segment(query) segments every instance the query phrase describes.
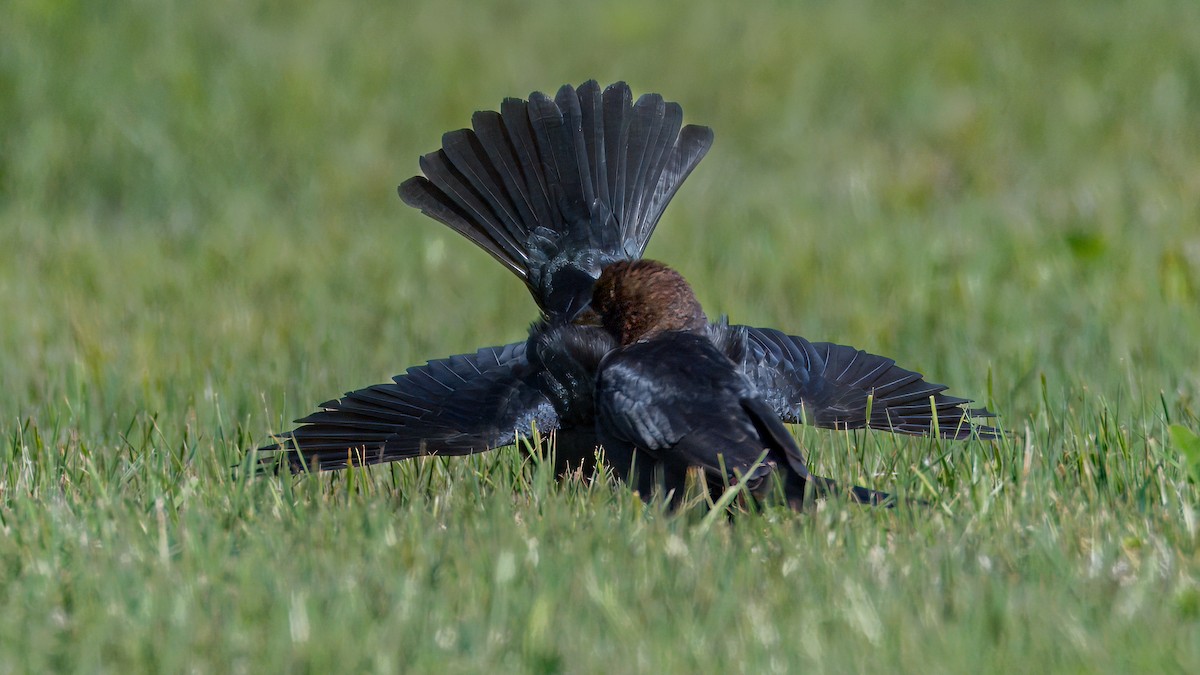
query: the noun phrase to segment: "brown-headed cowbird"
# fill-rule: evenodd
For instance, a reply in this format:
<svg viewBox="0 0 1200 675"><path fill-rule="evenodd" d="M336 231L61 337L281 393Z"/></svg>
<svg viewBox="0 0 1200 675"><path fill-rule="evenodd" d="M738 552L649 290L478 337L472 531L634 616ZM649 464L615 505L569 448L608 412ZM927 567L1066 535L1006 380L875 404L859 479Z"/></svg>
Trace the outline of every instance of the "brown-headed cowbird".
<svg viewBox="0 0 1200 675"><path fill-rule="evenodd" d="M524 281L542 313L525 341L428 362L392 379L328 402L260 451L263 465L282 460L294 470L326 470L431 455L462 455L513 444L535 425L540 432L555 432L558 469L589 468L599 445L615 473L645 491L656 485L678 492L688 467L702 468L711 484L742 479L759 486L767 475L779 475L789 500L797 499L809 477L802 454L783 422L841 429L868 428L957 439L995 437L999 432L972 419L991 415L885 358L840 345L813 342L775 330L708 322L684 278L660 262L638 262L667 203L708 150L713 138L709 128L682 124L682 108L653 93L634 100L624 82L602 89L592 80L575 89L564 85L553 99L535 91L528 100L506 99L499 112L476 112L472 128L445 133L441 149L420 159L423 173L399 186L401 199L477 243ZM886 495L854 487L851 498L879 503ZM751 475L744 474L762 456L766 462ZM833 488L828 480L816 478L819 487Z"/></svg>

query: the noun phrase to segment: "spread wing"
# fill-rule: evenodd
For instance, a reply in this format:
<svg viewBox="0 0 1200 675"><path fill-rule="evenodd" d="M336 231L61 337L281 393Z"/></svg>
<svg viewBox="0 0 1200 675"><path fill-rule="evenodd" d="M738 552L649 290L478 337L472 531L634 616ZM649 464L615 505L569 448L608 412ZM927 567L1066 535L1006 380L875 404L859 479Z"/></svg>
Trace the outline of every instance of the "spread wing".
<svg viewBox="0 0 1200 675"><path fill-rule="evenodd" d="M297 421L302 425L277 437L277 442L259 449L261 467L275 466L282 459L293 471L338 469L351 465L374 464L427 455L465 455L515 443L518 436L527 435L535 422L540 433L557 429L558 419L551 403L539 387L538 369L526 357L526 342L486 348L473 354L457 355L412 368L389 383L371 386L322 404L317 412Z"/></svg>
<svg viewBox="0 0 1200 675"><path fill-rule="evenodd" d="M986 439L999 438L998 429L978 423L977 419L995 416L985 408L969 408L970 400L944 394L946 386L925 381L921 374L897 366L894 360L850 347L828 343L816 343L772 329L737 326L716 326L714 330L726 333L717 339L779 416L786 422L811 424L822 428L853 429L866 427L911 435L938 435L943 438L966 439L973 435Z"/></svg>

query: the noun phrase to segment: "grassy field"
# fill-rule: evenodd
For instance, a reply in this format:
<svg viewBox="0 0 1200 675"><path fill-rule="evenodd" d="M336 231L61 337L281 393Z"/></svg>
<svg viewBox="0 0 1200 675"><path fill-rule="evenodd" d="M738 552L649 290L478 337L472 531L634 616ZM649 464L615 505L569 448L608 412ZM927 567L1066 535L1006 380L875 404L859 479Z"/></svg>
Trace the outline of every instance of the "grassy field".
<svg viewBox="0 0 1200 675"><path fill-rule="evenodd" d="M66 2L11 0L0 15L0 672L91 671L743 672L1200 672L1200 549L1197 544L1200 420L1200 6L1194 2L828 3L482 3ZM245 480L228 467L320 402L437 357L521 339L536 310L519 282L464 240L400 204L394 190L442 134L504 98L594 78L663 93L716 132L716 145L669 209L648 252L687 274L711 314L885 353L999 412L1009 440L961 443L795 429L820 473L930 500L931 507L881 512L832 501L804 515L771 509L708 528L702 509L672 515L608 484L560 484L516 449L307 479Z"/></svg>

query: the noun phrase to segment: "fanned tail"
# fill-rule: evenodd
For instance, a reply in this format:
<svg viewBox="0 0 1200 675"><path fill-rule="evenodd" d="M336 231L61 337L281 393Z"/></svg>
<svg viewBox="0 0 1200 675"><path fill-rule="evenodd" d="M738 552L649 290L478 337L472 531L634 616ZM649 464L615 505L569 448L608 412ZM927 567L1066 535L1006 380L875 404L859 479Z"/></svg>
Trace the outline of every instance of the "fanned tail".
<svg viewBox="0 0 1200 675"><path fill-rule="evenodd" d="M655 94L645 94L633 102L629 87L621 81L601 90L596 81L588 81L577 89L565 84L553 98L536 91L526 100L506 98L500 112L482 111L473 116L473 128L445 133L441 149L421 158L422 175L403 182L398 191L403 201L458 232L489 253L525 282L539 307L551 320L570 321L586 307L592 283L607 263L640 258L668 202L710 148L714 136L709 128L682 124L683 108Z"/></svg>

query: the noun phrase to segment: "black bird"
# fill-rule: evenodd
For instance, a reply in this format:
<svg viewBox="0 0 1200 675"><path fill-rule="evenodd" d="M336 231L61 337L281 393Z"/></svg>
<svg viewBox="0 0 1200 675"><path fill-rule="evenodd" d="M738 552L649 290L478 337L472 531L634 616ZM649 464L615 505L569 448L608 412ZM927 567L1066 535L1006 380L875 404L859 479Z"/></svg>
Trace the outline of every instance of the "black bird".
<svg viewBox="0 0 1200 675"><path fill-rule="evenodd" d="M441 149L420 159L423 173L398 187L401 198L481 246L525 282L543 314L525 341L428 362L392 379L327 402L259 453L264 466L283 460L294 470L328 470L428 455L462 455L513 444L536 424L540 432L555 432L558 468L589 468L602 432L611 445L618 446L618 417L597 417L598 396L618 390L637 397L638 387L600 388L596 379L601 363L611 352L618 363L635 344L621 346L619 334L594 323L635 316L645 309L674 312L674 306L630 306L601 315L591 306L595 281L608 268L614 276L640 268L616 265L639 259L666 205L713 143L709 128L682 124L682 108L651 93L634 100L624 82L602 89L592 80L575 89L564 85L553 99L535 91L528 100L506 99L497 112L476 112L472 128L445 133ZM763 403L773 414L771 425L758 432L770 435L776 465L791 452L777 436L779 422L812 424L826 428L851 429L867 427L908 434L992 438L999 432L972 419L991 415L984 409L967 407L968 400L942 394L946 387L925 382L919 374L896 366L893 360L840 345L817 343L769 329L705 322L704 331L687 323L688 349L709 359L715 348L739 375L740 398L756 401L750 417L763 425ZM624 461L650 450L633 437L624 439L633 450L605 449L617 475L629 476ZM677 452L666 464L668 468L698 460ZM686 378L676 378L678 393L686 394ZM655 400L657 408L668 407L668 397ZM712 433L737 434L732 428Z"/></svg>
<svg viewBox="0 0 1200 675"><path fill-rule="evenodd" d="M593 304L604 329L620 344L601 359L595 371L596 428L607 458L616 466L641 468L632 480L645 495L660 487L677 502L684 493L688 469L701 468L710 488L718 492L732 480L745 481L750 493L762 499L780 487L787 502L798 509L803 503L807 485L814 481L819 493L838 490L832 480L811 476L799 445L759 390L728 356L730 339L744 339L744 335L709 323L689 284L678 272L654 260L620 261L605 268L595 286ZM864 503L888 503L888 495L856 486L851 489L850 497Z"/></svg>

